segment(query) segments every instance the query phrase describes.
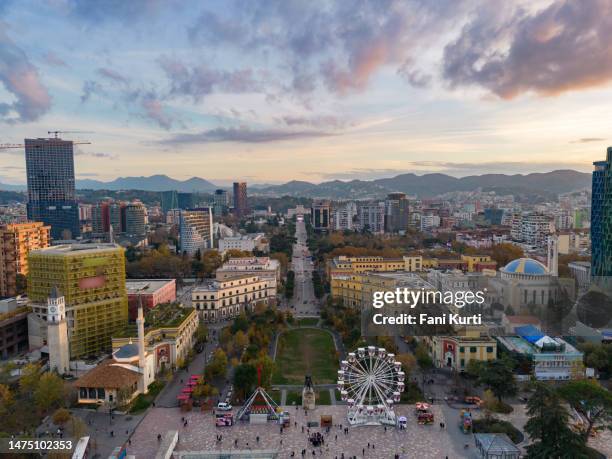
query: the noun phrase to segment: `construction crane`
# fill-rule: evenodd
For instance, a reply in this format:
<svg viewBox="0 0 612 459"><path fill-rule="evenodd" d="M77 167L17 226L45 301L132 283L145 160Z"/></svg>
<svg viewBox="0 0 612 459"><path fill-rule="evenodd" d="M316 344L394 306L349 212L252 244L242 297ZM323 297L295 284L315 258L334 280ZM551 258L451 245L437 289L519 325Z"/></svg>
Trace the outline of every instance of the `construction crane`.
<svg viewBox="0 0 612 459"><path fill-rule="evenodd" d="M25 146L25 144L16 144L6 143L4 144L0 144L0 150L11 149L23 149ZM59 139L58 134L63 133L86 133L86 131L48 131L48 135L54 134L54 139ZM72 141L73 145L80 145L91 144L91 141Z"/></svg>

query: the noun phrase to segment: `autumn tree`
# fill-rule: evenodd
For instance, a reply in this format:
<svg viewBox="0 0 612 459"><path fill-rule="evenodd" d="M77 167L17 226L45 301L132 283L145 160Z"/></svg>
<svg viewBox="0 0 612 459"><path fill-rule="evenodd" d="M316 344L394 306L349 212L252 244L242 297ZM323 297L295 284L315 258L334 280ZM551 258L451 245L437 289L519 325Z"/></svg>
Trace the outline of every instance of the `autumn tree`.
<svg viewBox="0 0 612 459"><path fill-rule="evenodd" d="M70 420L71 416L70 412L67 409L63 408L58 408L54 413L52 417L52 420L55 425L62 426Z"/></svg>
<svg viewBox="0 0 612 459"><path fill-rule="evenodd" d="M40 366L33 363L29 363L22 368L20 377L19 381L19 385L21 393L28 398L30 398L34 392L38 385L40 377Z"/></svg>
<svg viewBox="0 0 612 459"><path fill-rule="evenodd" d="M53 373L44 373L39 380L34 394L34 398L38 406L44 411L46 411L50 408L57 405L63 401L65 393L62 379Z"/></svg>
<svg viewBox="0 0 612 459"><path fill-rule="evenodd" d="M519 247L515 245L508 243L501 243L493 246L491 250L491 256L497 263L497 267L502 267L506 265L511 261L520 258L524 256L523 250Z"/></svg>

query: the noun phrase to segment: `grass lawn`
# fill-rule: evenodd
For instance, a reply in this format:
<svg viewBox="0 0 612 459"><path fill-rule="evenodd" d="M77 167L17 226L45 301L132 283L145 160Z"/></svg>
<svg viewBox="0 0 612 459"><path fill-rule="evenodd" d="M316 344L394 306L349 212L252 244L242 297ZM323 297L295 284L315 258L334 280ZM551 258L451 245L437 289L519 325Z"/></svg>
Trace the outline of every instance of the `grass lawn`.
<svg viewBox="0 0 612 459"><path fill-rule="evenodd" d="M318 392L316 402L319 405L331 405L331 399L330 395L329 390L322 390Z"/></svg>
<svg viewBox="0 0 612 459"><path fill-rule="evenodd" d="M337 378L338 363L333 338L328 332L317 329L293 329L280 336L278 346L276 358L276 367L272 379L272 384L303 384L306 375L311 375L314 384L323 384L334 383Z"/></svg>
<svg viewBox="0 0 612 459"><path fill-rule="evenodd" d="M296 321L298 326L316 326L318 323L320 319L319 318L311 317L307 317L305 318L300 318Z"/></svg>
<svg viewBox="0 0 612 459"><path fill-rule="evenodd" d="M296 405L301 406L302 402L302 399L301 392L294 392L290 391L287 393L286 400L286 404L287 406L291 406Z"/></svg>

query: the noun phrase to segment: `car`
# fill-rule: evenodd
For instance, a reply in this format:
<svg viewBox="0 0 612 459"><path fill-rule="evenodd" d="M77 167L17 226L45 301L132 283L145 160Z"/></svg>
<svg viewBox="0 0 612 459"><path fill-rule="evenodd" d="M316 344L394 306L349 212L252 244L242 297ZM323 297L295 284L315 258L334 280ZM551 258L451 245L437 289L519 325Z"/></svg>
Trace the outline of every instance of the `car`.
<svg viewBox="0 0 612 459"><path fill-rule="evenodd" d="M224 402L219 402L217 405L217 409L223 411L228 411L232 410L232 405L228 403Z"/></svg>

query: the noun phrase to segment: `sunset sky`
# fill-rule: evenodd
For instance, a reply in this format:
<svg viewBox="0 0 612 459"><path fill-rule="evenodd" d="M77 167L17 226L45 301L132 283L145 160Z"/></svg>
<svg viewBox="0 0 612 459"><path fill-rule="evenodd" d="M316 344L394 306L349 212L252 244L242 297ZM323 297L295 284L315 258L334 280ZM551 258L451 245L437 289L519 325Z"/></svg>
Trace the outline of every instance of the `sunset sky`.
<svg viewBox="0 0 612 459"><path fill-rule="evenodd" d="M507 2L442 0L304 1L60 0L0 0L0 143L21 143L25 137L46 137L48 130L80 131L63 137L90 140L92 144L79 147L76 158L77 177L108 180L121 176L165 174L182 180L196 175L222 185L239 178L254 183L276 183L290 180L369 179L406 173L442 172L457 176L494 172L509 173L538 172L569 168L590 172L592 161L605 158L605 147L612 144L612 0L537 1ZM25 183L23 150L0 150L0 183Z"/></svg>

